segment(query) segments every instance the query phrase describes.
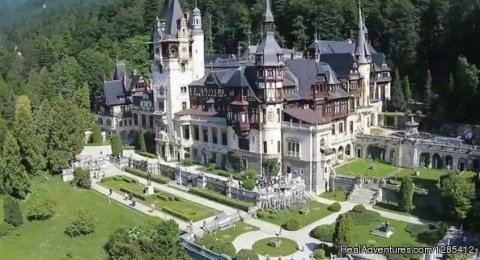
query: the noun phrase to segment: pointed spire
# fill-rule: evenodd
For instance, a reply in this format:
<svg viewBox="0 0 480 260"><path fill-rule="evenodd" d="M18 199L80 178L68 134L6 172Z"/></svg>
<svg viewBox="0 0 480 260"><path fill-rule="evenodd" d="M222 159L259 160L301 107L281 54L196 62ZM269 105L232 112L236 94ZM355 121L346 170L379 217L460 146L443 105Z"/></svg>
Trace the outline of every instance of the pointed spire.
<svg viewBox="0 0 480 260"><path fill-rule="evenodd" d="M358 26L357 39L355 51L355 55L359 64L366 64L370 62L371 58L371 54L369 46L366 39L366 32L367 30L364 21L362 13L360 1L358 3L358 9L359 17Z"/></svg>
<svg viewBox="0 0 480 260"><path fill-rule="evenodd" d="M265 4L265 8L264 21L266 23L272 23L274 22L274 18L273 14L271 10L271 5L270 1L272 0L266 0Z"/></svg>

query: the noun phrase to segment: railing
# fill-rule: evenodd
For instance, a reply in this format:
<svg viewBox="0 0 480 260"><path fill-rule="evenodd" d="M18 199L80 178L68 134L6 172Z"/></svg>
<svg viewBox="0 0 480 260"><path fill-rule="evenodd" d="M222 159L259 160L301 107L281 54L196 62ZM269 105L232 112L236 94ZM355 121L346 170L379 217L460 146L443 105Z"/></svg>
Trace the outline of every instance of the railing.
<svg viewBox="0 0 480 260"><path fill-rule="evenodd" d="M282 127L292 128L296 128L308 130L313 126L309 124L298 123L288 122L282 122Z"/></svg>
<svg viewBox="0 0 480 260"><path fill-rule="evenodd" d="M353 136L342 134L342 135L338 136L340 135L333 135L331 141L332 139L332 144L336 144L341 143L346 141L350 141L356 138Z"/></svg>

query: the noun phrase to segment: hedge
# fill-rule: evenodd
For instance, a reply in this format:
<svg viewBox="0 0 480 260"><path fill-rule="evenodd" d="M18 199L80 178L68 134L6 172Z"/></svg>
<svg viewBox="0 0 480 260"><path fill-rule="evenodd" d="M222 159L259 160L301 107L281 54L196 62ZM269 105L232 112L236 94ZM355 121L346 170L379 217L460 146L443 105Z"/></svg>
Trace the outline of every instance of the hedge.
<svg viewBox="0 0 480 260"><path fill-rule="evenodd" d="M335 202L331 204L328 208L329 211L335 212L339 212L341 209L341 205L337 202Z"/></svg>
<svg viewBox="0 0 480 260"><path fill-rule="evenodd" d="M167 196L160 194L155 195L158 197L156 198L158 198L165 201L169 200L169 198Z"/></svg>
<svg viewBox="0 0 480 260"><path fill-rule="evenodd" d="M188 220L194 220L195 222L195 219L186 214L175 209L174 209L167 207L162 207L162 211L164 211L169 214L184 220L190 221Z"/></svg>
<svg viewBox="0 0 480 260"><path fill-rule="evenodd" d="M207 189L193 187L189 189L189 192L207 198L227 205L233 207L246 211L248 211L249 207L253 206L253 203L251 203L244 201L236 200L212 191L206 190Z"/></svg>
<svg viewBox="0 0 480 260"><path fill-rule="evenodd" d="M124 187L120 188L120 191L123 192L129 193L133 196L137 198L145 201L146 200L146 196L142 194L140 194L129 189L123 188Z"/></svg>
<svg viewBox="0 0 480 260"><path fill-rule="evenodd" d="M125 172L131 173L131 174L144 178L148 178L148 173L144 171L137 169L135 169L127 166L123 168ZM150 176L152 181L163 184L167 184L167 183L171 182L171 179L167 177L160 175L153 175L151 174Z"/></svg>
<svg viewBox="0 0 480 260"><path fill-rule="evenodd" d="M134 152L142 156L147 157L151 159L156 159L159 157L155 154L154 154L146 152L145 152L138 151Z"/></svg>

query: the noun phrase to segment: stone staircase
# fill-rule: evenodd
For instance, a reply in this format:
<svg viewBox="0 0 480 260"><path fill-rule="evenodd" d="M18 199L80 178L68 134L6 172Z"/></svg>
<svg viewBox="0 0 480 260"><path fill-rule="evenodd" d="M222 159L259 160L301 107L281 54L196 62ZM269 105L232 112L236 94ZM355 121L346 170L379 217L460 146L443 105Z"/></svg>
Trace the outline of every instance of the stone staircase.
<svg viewBox="0 0 480 260"><path fill-rule="evenodd" d="M357 185L355 185L353 189L348 196L348 201L352 202L357 204L372 205L374 204L376 200L378 195L378 191L372 189L362 188L361 188Z"/></svg>

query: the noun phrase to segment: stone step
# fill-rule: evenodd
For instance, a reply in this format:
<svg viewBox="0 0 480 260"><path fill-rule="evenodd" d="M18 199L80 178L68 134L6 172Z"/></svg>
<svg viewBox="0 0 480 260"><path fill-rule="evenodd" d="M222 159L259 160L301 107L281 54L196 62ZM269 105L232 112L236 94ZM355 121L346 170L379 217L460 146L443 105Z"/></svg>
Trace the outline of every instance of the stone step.
<svg viewBox="0 0 480 260"><path fill-rule="evenodd" d="M374 203L377 192L377 191L369 189L364 188L360 188L357 186L355 186L351 193L350 193L348 197L348 201L360 204L372 205Z"/></svg>

